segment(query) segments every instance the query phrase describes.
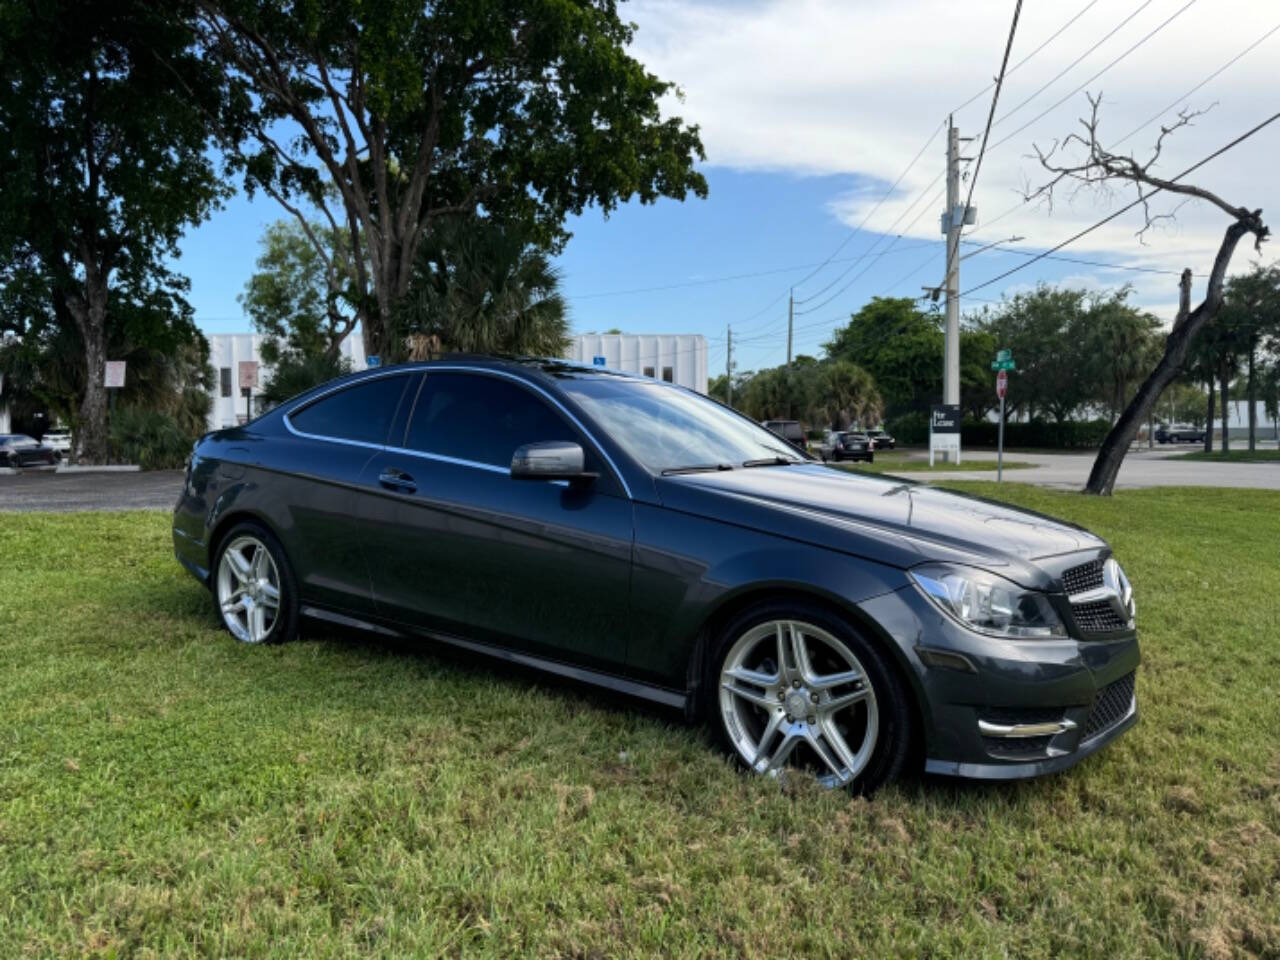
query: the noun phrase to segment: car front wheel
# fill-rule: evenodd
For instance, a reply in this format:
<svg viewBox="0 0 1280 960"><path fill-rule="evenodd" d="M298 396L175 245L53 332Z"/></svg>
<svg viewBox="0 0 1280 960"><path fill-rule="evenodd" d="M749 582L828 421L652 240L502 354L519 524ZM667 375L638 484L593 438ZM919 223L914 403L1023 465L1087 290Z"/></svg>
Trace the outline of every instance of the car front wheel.
<svg viewBox="0 0 1280 960"><path fill-rule="evenodd" d="M849 624L818 606L800 602L760 606L736 618L723 633L713 664L715 683L713 724L728 750L751 772L775 776L788 771L805 771L827 787L847 787L866 794L901 774L910 746L912 719L907 692L882 653Z"/></svg>
<svg viewBox="0 0 1280 960"><path fill-rule="evenodd" d="M229 632L241 642L255 644L284 642L297 636L298 604L296 584L291 567L280 544L269 532L255 524L239 524L228 532L221 542L216 559L214 592L220 618Z"/></svg>

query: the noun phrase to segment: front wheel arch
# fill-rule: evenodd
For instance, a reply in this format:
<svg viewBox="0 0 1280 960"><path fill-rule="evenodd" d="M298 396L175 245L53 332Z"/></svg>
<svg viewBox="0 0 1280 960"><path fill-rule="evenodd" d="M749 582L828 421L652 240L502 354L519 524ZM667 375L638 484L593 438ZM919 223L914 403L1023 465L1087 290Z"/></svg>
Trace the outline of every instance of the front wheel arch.
<svg viewBox="0 0 1280 960"><path fill-rule="evenodd" d="M793 601L820 605L831 615L848 621L875 643L907 692L913 717L913 731L918 741L912 749L922 749L926 722L919 679L899 645L872 619L854 605L836 602L821 592L795 587L763 587L740 592L727 599L705 619L696 636L689 660L686 684L687 692L685 715L689 723L703 723L709 717L708 708L713 706L716 691L706 680L712 670L715 643L726 626L746 609L767 603Z"/></svg>

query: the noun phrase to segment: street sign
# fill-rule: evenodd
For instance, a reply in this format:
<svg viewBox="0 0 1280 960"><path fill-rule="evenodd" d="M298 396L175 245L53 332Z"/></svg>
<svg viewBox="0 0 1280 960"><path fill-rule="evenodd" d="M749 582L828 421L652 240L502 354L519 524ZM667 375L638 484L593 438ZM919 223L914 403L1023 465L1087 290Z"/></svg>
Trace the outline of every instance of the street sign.
<svg viewBox="0 0 1280 960"><path fill-rule="evenodd" d="M369 355L366 359L366 365L368 369L373 369L381 367L381 360L380 355Z"/></svg>
<svg viewBox="0 0 1280 960"><path fill-rule="evenodd" d="M1004 370L998 371L996 382L996 390L998 398L1004 399L1007 393L1008 379L1008 373Z"/></svg>
<svg viewBox="0 0 1280 960"><path fill-rule="evenodd" d="M606 366L606 357L598 355L593 356L593 365L602 367Z"/></svg>
<svg viewBox="0 0 1280 960"><path fill-rule="evenodd" d="M125 383L126 367L126 361L105 361L104 386L107 388L123 388Z"/></svg>
<svg viewBox="0 0 1280 960"><path fill-rule="evenodd" d="M999 361L1010 361L1012 358L1010 349L1001 349L997 351L996 360Z"/></svg>
<svg viewBox="0 0 1280 960"><path fill-rule="evenodd" d="M1008 360L999 360L992 362L991 367L992 370L1001 371L1015 370L1016 368L1014 361L1010 359Z"/></svg>
<svg viewBox="0 0 1280 960"><path fill-rule="evenodd" d="M242 391L256 389L259 384L259 365L257 361L240 361L238 365L238 378L239 386Z"/></svg>

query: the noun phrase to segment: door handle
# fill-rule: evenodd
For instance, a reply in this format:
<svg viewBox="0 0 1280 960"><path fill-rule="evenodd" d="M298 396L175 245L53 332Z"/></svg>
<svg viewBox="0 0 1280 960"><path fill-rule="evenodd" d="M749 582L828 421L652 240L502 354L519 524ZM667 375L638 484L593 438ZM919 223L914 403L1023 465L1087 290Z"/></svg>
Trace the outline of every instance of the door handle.
<svg viewBox="0 0 1280 960"><path fill-rule="evenodd" d="M387 488L403 492L416 492L416 483L412 476L398 469L388 467L379 474L379 483Z"/></svg>

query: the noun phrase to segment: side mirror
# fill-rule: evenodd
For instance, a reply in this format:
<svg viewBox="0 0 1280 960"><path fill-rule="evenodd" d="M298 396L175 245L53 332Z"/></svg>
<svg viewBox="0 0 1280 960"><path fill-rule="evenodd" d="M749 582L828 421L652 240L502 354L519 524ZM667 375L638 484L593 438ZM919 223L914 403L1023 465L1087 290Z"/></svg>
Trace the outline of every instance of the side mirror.
<svg viewBox="0 0 1280 960"><path fill-rule="evenodd" d="M510 474L513 479L542 480L563 480L573 482L588 482L596 478L597 474L585 471L583 449L578 443L553 441L527 444L516 449L511 462Z"/></svg>

